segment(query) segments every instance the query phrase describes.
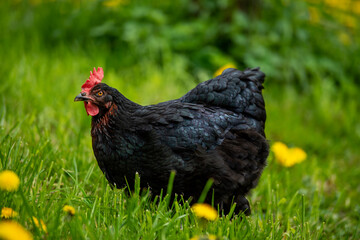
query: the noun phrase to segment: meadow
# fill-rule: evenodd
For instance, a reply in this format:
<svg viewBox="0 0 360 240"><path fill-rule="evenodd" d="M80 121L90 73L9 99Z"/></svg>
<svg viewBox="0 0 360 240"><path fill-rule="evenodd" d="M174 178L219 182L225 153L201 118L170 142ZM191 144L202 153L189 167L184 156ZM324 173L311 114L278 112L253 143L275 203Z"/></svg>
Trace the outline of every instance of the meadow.
<svg viewBox="0 0 360 240"><path fill-rule="evenodd" d="M360 62L360 1L354 1L279 0L261 1L195 1L187 0L163 1L47 1L7 1L0 2L0 59L0 171L10 170L16 173L20 180L19 190L15 191L0 190L0 208L10 208L17 213L12 216L2 213L0 224L0 239L10 232L2 224L16 222L35 239L268 239L360 239L360 149L360 100L359 96ZM135 191L111 188L99 168L92 151L90 131L91 118L86 115L83 104L73 102L93 67L103 66L105 73L104 82L116 88L131 100L143 105L156 103L180 97L200 82L212 78L216 70L228 64L241 69L258 66L267 74L264 93L267 113L266 132L270 145L279 142L304 150L307 156L305 160L290 167L279 163L274 153L270 153L267 166L258 185L249 196L252 209L252 216L220 216L214 220L199 219L190 207L189 202L179 196L173 204L169 204L167 190L152 202L149 193L138 188L140 178L135 183ZM75 212L64 210L64 206L72 206Z"/></svg>

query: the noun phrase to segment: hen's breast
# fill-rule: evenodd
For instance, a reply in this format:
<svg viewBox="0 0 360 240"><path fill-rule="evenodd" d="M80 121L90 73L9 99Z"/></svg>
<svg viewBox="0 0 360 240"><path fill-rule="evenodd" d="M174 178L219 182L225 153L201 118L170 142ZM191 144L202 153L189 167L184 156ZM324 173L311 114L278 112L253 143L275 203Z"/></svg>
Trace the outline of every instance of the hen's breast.
<svg viewBox="0 0 360 240"><path fill-rule="evenodd" d="M153 129L149 130L136 129L126 130L119 128L107 126L106 129L98 130L93 135L93 150L99 166L105 175L108 181L119 188L127 186L133 186L135 174L138 173L141 177L141 183L142 187L146 187L151 186L155 193L162 188L166 188L171 170L177 170L186 168L185 164L182 158L174 153L168 146L161 141L162 136Z"/></svg>
<svg viewBox="0 0 360 240"><path fill-rule="evenodd" d="M105 175L108 181L118 187L122 187L126 185L126 180L132 182L135 174L139 170L137 167L139 161L134 157L134 153L140 150L144 142L143 141L128 133L120 132L117 128L104 126L101 128L92 130L92 142L94 154L100 168Z"/></svg>

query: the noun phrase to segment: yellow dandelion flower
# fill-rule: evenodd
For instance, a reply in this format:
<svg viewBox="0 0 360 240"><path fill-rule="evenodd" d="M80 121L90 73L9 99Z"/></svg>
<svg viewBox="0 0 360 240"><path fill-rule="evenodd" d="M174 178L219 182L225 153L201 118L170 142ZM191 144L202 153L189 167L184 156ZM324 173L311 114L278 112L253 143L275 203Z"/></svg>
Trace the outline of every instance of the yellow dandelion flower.
<svg viewBox="0 0 360 240"><path fill-rule="evenodd" d="M195 236L190 239L191 240L214 240L218 239L215 235L211 235L211 234L209 235L199 236Z"/></svg>
<svg viewBox="0 0 360 240"><path fill-rule="evenodd" d="M6 219L15 217L19 214L17 212L10 208L4 207L1 210L1 218L5 218Z"/></svg>
<svg viewBox="0 0 360 240"><path fill-rule="evenodd" d="M0 189L3 190L11 192L17 190L20 184L20 180L16 173L10 170L5 170L1 172L0 173Z"/></svg>
<svg viewBox="0 0 360 240"><path fill-rule="evenodd" d="M329 6L336 9L345 10L343 11L348 10L348 9L350 5L351 0L325 0L325 3Z"/></svg>
<svg viewBox="0 0 360 240"><path fill-rule="evenodd" d="M354 16L348 15L347 15L343 16L344 21L343 19L345 25L350 28L356 28L357 26L357 20Z"/></svg>
<svg viewBox="0 0 360 240"><path fill-rule="evenodd" d="M127 0L106 0L108 1L104 1L103 4L105 6L110 8L114 8L120 5L123 5L127 3Z"/></svg>
<svg viewBox="0 0 360 240"><path fill-rule="evenodd" d="M221 67L217 70L216 71L213 76L214 77L221 75L221 74L225 69L230 68L236 68L235 64L231 63L228 63Z"/></svg>
<svg viewBox="0 0 360 240"><path fill-rule="evenodd" d="M355 13L360 15L360 1L355 1L351 4L353 4L352 7L352 11Z"/></svg>
<svg viewBox="0 0 360 240"><path fill-rule="evenodd" d="M47 228L44 222L42 222L44 221L40 219L40 224L39 221L36 217L32 216L34 217L32 217L35 224L37 228L38 228L44 232L47 233Z"/></svg>
<svg viewBox="0 0 360 240"><path fill-rule="evenodd" d="M208 239L211 240L215 240L218 238L214 235L210 235L212 234L208 235Z"/></svg>
<svg viewBox="0 0 360 240"><path fill-rule="evenodd" d="M13 240L32 240L33 238L30 232L23 228L21 225L14 221L1 221L0 224L0 239Z"/></svg>
<svg viewBox="0 0 360 240"><path fill-rule="evenodd" d="M338 36L339 40L344 44L342 45L349 46L351 43L351 37L349 36L350 35L344 32L341 32Z"/></svg>
<svg viewBox="0 0 360 240"><path fill-rule="evenodd" d="M63 211L68 213L69 215L74 216L75 215L75 211L74 207L73 207L69 205L65 205L63 208Z"/></svg>
<svg viewBox="0 0 360 240"><path fill-rule="evenodd" d="M195 236L190 239L191 240L199 240L199 236Z"/></svg>
<svg viewBox="0 0 360 240"><path fill-rule="evenodd" d="M208 204L204 204L196 203L198 204L194 204L191 209L192 209L196 216L200 218L204 218L208 220L214 220L218 218L218 214L216 210L211 206Z"/></svg>
<svg viewBox="0 0 360 240"><path fill-rule="evenodd" d="M275 155L275 157L277 160L281 162L285 162L286 160L288 149L288 148L284 143L280 142L275 142L272 146L271 148Z"/></svg>
<svg viewBox="0 0 360 240"><path fill-rule="evenodd" d="M297 147L293 148L289 148L283 143L279 142L275 142L272 146L271 149L273 152L275 156L276 161L282 165L286 167L290 167L305 160L307 156L305 152L305 151L300 148Z"/></svg>
<svg viewBox="0 0 360 240"><path fill-rule="evenodd" d="M293 162L298 163L300 163L304 161L307 157L307 156L306 152L302 149L298 147L294 147L296 148L289 148L289 157L292 158Z"/></svg>
<svg viewBox="0 0 360 240"><path fill-rule="evenodd" d="M311 22L315 24L319 23L320 21L320 15L319 10L315 7L310 7L308 8L309 12L309 16L310 20L309 18L310 22Z"/></svg>

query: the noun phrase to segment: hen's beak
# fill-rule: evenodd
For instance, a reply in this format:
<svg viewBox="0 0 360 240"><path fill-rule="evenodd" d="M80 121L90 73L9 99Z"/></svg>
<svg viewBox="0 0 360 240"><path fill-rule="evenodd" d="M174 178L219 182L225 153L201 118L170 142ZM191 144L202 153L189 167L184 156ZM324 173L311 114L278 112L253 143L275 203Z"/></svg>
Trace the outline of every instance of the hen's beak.
<svg viewBox="0 0 360 240"><path fill-rule="evenodd" d="M92 99L88 97L87 98L86 93L82 93L78 94L75 98L74 101L88 101Z"/></svg>

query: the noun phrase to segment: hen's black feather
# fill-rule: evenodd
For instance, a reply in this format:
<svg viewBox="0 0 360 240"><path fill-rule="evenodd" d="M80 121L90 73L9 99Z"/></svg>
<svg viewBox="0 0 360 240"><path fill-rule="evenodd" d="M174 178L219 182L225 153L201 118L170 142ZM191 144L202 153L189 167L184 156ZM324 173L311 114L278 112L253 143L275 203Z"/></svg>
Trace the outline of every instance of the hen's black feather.
<svg viewBox="0 0 360 240"><path fill-rule="evenodd" d="M127 181L132 184L136 171L140 174L141 182L144 187L150 186L151 190L156 194L160 193L161 189L166 189L171 170L176 170L176 175L173 190L179 194L183 194L185 198L192 196L196 200L210 177L214 180L213 189L215 204L219 204L225 211L229 210L232 202L237 202L237 211L241 210L250 213L250 208L245 196L250 190L255 187L265 165L268 154L268 146L264 132L264 127L266 116L264 101L262 95L262 84L264 80L264 74L258 69L249 69L242 72L235 69L226 69L221 75L213 79L202 83L179 99L148 106L142 106L132 102L126 98L116 90L102 83L95 86L91 92L95 92L100 89L105 92L104 101L95 102L100 110L99 114L92 118L92 128L93 150L99 165L109 182L119 187L125 186ZM103 104L110 102L111 106Z"/></svg>

